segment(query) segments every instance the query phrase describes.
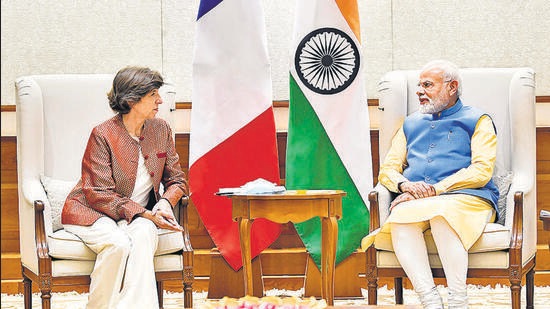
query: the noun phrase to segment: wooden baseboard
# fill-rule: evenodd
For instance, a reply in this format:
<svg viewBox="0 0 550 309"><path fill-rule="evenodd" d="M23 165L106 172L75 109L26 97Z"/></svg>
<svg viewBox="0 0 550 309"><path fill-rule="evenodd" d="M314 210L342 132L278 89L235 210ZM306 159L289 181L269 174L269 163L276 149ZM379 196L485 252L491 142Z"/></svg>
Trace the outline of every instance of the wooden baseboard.
<svg viewBox="0 0 550 309"><path fill-rule="evenodd" d="M20 253L1 253L1 277L2 281L5 280L21 280L21 270Z"/></svg>

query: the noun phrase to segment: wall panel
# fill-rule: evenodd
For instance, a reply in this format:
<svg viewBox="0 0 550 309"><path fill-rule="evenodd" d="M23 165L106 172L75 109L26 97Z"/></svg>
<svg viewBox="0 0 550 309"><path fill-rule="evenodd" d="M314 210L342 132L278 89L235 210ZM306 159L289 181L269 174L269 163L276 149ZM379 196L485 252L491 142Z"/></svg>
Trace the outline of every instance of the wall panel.
<svg viewBox="0 0 550 309"><path fill-rule="evenodd" d="M17 202L17 175L15 171L16 155L16 137L3 137L1 139L2 150L1 171L2 176L1 189L1 238L2 266L18 265L19 241L19 234ZM200 289L208 288L208 269L210 269L210 250L214 245L201 221L195 208L191 203L189 210L189 225L192 244L196 251L195 263L200 271L197 275L205 278L199 279L196 288ZM537 186L538 212L542 209L550 209L550 128L537 128ZM277 275L277 271L270 266L279 263L289 264L292 269L303 269L302 259L280 261L280 256L286 256L292 258L294 253L300 255L299 251L281 251L279 256L275 249L303 248L303 244L292 224L284 224L281 236L271 246L269 254L262 255L266 265L264 275ZM535 285L550 285L550 276L545 276L542 271L550 272L550 254L548 250L549 232L542 230L542 222L538 221L538 253L536 270L540 273L535 278ZM176 134L176 149L180 156L180 161L187 172L189 134ZM2 271L2 292L11 291L20 291L19 278L4 277L11 273ZM377 175L379 166L377 153L378 141L378 132L374 129L371 133L371 143L373 151L373 175ZM282 159L286 149L286 133L282 132L278 134L279 155ZM268 282L274 287L285 288L284 278L271 278ZM296 280L290 280L286 288L300 288ZM284 177L284 161L280 161L281 177ZM351 259L362 259L361 255L355 256Z"/></svg>

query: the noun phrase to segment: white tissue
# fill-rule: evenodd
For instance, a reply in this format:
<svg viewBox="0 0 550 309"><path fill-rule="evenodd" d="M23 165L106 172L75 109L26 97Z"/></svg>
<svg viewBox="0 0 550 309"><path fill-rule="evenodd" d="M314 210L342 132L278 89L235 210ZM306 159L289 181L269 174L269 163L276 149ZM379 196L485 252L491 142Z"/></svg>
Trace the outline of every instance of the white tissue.
<svg viewBox="0 0 550 309"><path fill-rule="evenodd" d="M249 182L242 186L241 187L243 193L252 194L283 192L286 189L282 186L278 186L274 183L268 181L262 178L258 178L258 179Z"/></svg>

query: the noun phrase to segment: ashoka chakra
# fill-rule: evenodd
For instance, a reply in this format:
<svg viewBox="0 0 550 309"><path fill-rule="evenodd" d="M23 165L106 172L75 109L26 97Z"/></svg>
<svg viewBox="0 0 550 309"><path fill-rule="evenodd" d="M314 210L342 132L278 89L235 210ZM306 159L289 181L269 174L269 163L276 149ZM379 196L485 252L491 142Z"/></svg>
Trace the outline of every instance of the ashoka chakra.
<svg viewBox="0 0 550 309"><path fill-rule="evenodd" d="M347 88L354 80L358 72L360 65L360 57L357 46L351 38L343 31L333 28L320 28L306 35L297 47L295 57L295 68L300 79L309 89L317 93L324 94L333 94L338 93Z"/></svg>

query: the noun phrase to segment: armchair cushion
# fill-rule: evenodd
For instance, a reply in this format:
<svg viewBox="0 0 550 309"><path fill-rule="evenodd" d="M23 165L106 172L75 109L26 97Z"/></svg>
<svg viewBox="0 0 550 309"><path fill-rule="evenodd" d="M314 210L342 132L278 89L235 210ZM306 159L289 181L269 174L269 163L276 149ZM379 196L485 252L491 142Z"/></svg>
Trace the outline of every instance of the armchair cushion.
<svg viewBox="0 0 550 309"><path fill-rule="evenodd" d="M159 241L156 252L155 251L155 256L158 256L176 252L184 248L184 243L183 238L181 232L163 229L158 229Z"/></svg>
<svg viewBox="0 0 550 309"><path fill-rule="evenodd" d="M509 266L507 251L501 250L503 251L498 251L479 253L470 253L468 256L468 266L470 269L495 268L505 268ZM377 257L378 267L389 268L402 268L397 258L393 252L383 251L377 251L376 254ZM437 254L429 254L430 265L435 268L441 268L442 266L441 262Z"/></svg>
<svg viewBox="0 0 550 309"><path fill-rule="evenodd" d="M507 250L510 246L509 242L510 240L510 229L500 224L494 223L487 224L483 233L470 249L468 253L477 253L503 250ZM376 249L393 252L394 251L390 235L389 233L380 232L377 236L374 244ZM437 249L431 233L431 229L429 229L424 232L424 236L429 254L437 254Z"/></svg>
<svg viewBox="0 0 550 309"><path fill-rule="evenodd" d="M78 181L65 181L52 178L41 174L40 179L46 193L50 207L51 216L52 228L54 232L63 229L61 221L61 214L63 206L67 197L70 192L74 187Z"/></svg>
<svg viewBox="0 0 550 309"><path fill-rule="evenodd" d="M77 236L62 229L61 229L48 236L48 241L49 253L53 258L62 259L72 260L91 261L95 261L97 255L83 243Z"/></svg>
<svg viewBox="0 0 550 309"><path fill-rule="evenodd" d="M48 244L50 256L54 258L62 259L88 261L94 261L96 258L96 254L85 245L78 237L73 234L61 229L48 236ZM173 253L183 249L184 243L180 232L163 229L158 229L159 242L155 254L157 256Z"/></svg>

